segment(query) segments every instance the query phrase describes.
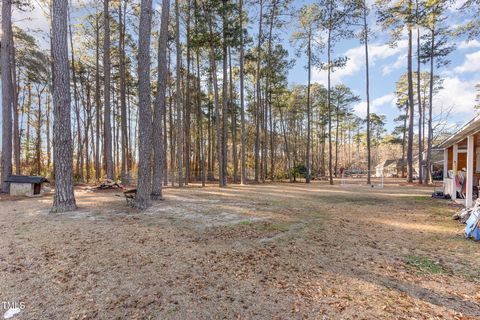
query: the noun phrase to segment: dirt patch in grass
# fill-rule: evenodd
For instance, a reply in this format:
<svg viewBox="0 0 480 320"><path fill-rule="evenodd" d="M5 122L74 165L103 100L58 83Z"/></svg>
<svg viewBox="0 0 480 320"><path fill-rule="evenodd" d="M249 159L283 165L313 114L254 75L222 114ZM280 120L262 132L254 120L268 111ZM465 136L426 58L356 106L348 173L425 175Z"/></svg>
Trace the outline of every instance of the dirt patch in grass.
<svg viewBox="0 0 480 320"><path fill-rule="evenodd" d="M26 307L17 317L23 319L91 319L95 318L164 319L338 319L433 319L476 319L480 317L479 244L462 238L462 226L448 218L457 208L444 201L430 199L431 189L387 182L383 188L329 186L321 181L310 184L275 184L201 188L165 189L165 199L143 213L129 208L119 192L95 192L77 191L78 211L64 214L48 214L52 197L10 200L2 196L0 212L0 300L5 301L23 301Z"/></svg>

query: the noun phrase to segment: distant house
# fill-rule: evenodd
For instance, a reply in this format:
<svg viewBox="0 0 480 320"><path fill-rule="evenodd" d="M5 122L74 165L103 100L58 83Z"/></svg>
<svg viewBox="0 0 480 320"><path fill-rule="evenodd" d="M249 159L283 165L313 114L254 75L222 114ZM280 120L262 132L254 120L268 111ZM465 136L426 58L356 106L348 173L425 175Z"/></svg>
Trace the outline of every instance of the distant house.
<svg viewBox="0 0 480 320"><path fill-rule="evenodd" d="M15 196L27 196L31 197L36 196L40 196L42 193L42 184L49 182L46 178L39 176L30 176L12 175L5 180L10 183L10 195Z"/></svg>
<svg viewBox="0 0 480 320"><path fill-rule="evenodd" d="M388 159L390 160L386 160L375 167L375 176L378 177L401 177L402 173L402 160L392 159Z"/></svg>
<svg viewBox="0 0 480 320"><path fill-rule="evenodd" d="M438 179L441 180L442 176L437 173L442 173L443 169L444 155L443 150L437 149L431 149L431 173L433 174L434 180ZM422 156L423 157L422 162L422 178L424 181L428 178L426 177L427 171L427 159L426 161L427 155L425 151ZM420 166L419 159L418 155L414 157L413 163L414 171L414 175L415 179L418 178L419 166Z"/></svg>

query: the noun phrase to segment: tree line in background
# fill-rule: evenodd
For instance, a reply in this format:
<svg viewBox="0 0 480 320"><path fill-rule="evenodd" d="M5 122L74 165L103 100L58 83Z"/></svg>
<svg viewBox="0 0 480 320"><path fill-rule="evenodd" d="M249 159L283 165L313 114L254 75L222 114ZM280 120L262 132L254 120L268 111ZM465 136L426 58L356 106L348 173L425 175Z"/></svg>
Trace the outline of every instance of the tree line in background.
<svg viewBox="0 0 480 320"><path fill-rule="evenodd" d="M344 169L359 168L368 170L368 184L372 165L380 161L379 149L382 143L396 143L402 151L408 181L412 183L414 154L419 156L419 183L427 183L432 180L431 165L432 147L436 137L433 110L433 96L442 88L438 70L448 64L448 55L453 49L451 37L467 34L470 39L478 37L479 1L467 1L461 9L470 12L474 18L460 29L450 30L445 21L452 2L437 0L378 0L372 8L363 0L319 0L296 9L290 0L261 0L250 3L234 0L163 0L153 6L152 0L80 1L73 5L64 0L42 1L33 3L2 0L1 74L2 78L2 190L9 191L5 179L12 174L33 174L54 176L56 186L53 212L75 209L73 183L98 181L104 177L127 184L137 179L136 208L147 208L153 200L162 199L162 185L183 186L193 182L217 181L221 187L231 183L262 182L279 179L294 181L299 173L304 173L307 184L313 178L326 178L331 182ZM398 81L396 90L397 102L401 115L395 120L400 124L386 140L385 117L371 112L369 76L369 39L373 36L369 24L372 9L376 11L377 23L390 33L392 46L407 36L407 72ZM365 92L367 112L366 118L358 117L353 108L361 99L347 85L332 85L331 74L344 66L349 58L335 54L335 46L343 40L358 38L365 50ZM40 6L51 23L47 34L24 30L12 25L12 9L28 11L34 6ZM306 58L307 85L288 86L287 76L294 63L283 44L287 40ZM328 82L326 86L311 82L312 68L326 70ZM282 39L286 28L294 28L291 39Z"/></svg>

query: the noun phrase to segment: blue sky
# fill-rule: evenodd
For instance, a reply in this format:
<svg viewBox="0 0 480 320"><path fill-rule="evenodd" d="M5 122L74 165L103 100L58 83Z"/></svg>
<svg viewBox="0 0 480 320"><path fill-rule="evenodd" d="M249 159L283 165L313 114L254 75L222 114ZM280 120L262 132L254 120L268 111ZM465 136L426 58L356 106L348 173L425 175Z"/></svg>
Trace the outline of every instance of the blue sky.
<svg viewBox="0 0 480 320"><path fill-rule="evenodd" d="M450 115L449 120L452 124L462 124L474 116L475 94L475 84L480 83L480 40L475 40L468 42L461 38L451 40L457 44L457 49L449 56L452 62L449 66L438 71L444 79L444 89L435 97L434 104L435 115L441 114L443 110L453 107L453 111ZM399 41L397 47L393 48L387 44L389 39L388 33L381 30L375 23L375 14L370 15L370 25L374 32L374 37L370 42L370 56L371 106L373 112L386 115L388 129L393 129L393 120L398 114L394 93L395 83L401 74L406 71L406 51L407 42L405 37ZM363 116L366 110L365 100L365 90L364 49L357 39L343 40L334 49L334 56L348 56L349 60L344 68L333 73L332 77L333 83L344 83L353 89L363 100L353 107L358 115ZM295 50L290 43L291 31L295 29L292 23L284 27L280 33L284 46L289 50L291 58L296 58L296 63L289 73L289 84L307 84L307 73L305 67L305 56L295 57ZM17 24L24 28L48 30L48 23L39 7L35 7L33 12L21 14L15 12L14 17ZM468 18L457 10L453 9L448 12L448 23L454 27L464 22ZM311 81L326 84L326 72L314 69ZM250 3L248 7L251 20L255 20L258 13L258 4ZM252 36L256 37L257 27L253 22L248 30ZM311 1L298 1L293 1L293 7L298 8ZM464 0L457 0L453 8L459 8ZM153 1L156 6L160 5L160 1ZM423 70L427 70L427 66L422 66Z"/></svg>
<svg viewBox="0 0 480 320"><path fill-rule="evenodd" d="M480 40L467 41L463 38L456 38L451 40L458 48L450 55L451 65L436 71L444 80L444 88L434 99L434 119L446 116L448 110L453 110L449 114L448 121L453 125L459 125L470 120L475 115L475 85L480 83ZM387 127L390 131L394 127L393 119L399 114L394 93L395 89L395 83L406 70L407 66L407 39L405 34L395 47L388 46L389 36L388 31L382 31L380 27L376 25L376 17L373 11L368 21L374 34L369 44L370 72L370 87L371 107L373 112L386 115L387 119ZM339 70L332 74L333 84L342 83L348 85L362 98L362 102L355 105L354 109L359 116L364 116L366 112L365 91L365 72L364 63L365 59L364 48L358 39L344 40L334 48L334 56L348 56L349 60L344 68ZM303 55L299 58L295 57L295 48L292 48L289 41L294 24L288 24L282 32L283 43L289 50L291 58L295 58L296 62L289 74L289 83L307 84L306 60ZM456 10L462 5L463 0L455 2L448 14L448 24L453 28L465 22L468 17ZM327 85L327 75L325 71L314 69L312 75L312 81ZM294 1L294 6L298 8L313 1ZM258 11L252 7L251 12L252 16L258 15ZM428 71L428 66L422 65L422 71ZM250 29L251 33L256 34L256 30Z"/></svg>

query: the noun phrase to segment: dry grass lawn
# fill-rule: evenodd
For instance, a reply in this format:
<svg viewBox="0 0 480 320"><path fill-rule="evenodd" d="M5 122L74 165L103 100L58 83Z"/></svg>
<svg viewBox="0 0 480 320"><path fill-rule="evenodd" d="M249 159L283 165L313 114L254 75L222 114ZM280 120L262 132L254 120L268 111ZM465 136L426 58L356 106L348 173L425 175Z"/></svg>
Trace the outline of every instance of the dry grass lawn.
<svg viewBox="0 0 480 320"><path fill-rule="evenodd" d="M119 193L77 191L78 211L65 214L48 214L52 196L29 199L11 199L5 196L0 202L0 300L5 301L23 301L27 307L14 319L480 319L480 244L463 238L461 225L449 218L459 208L446 201L430 199L432 188L388 184L382 189L363 186L329 186L322 181L309 184L275 184L201 188L165 189L165 201L159 202L144 213L128 208Z"/></svg>

